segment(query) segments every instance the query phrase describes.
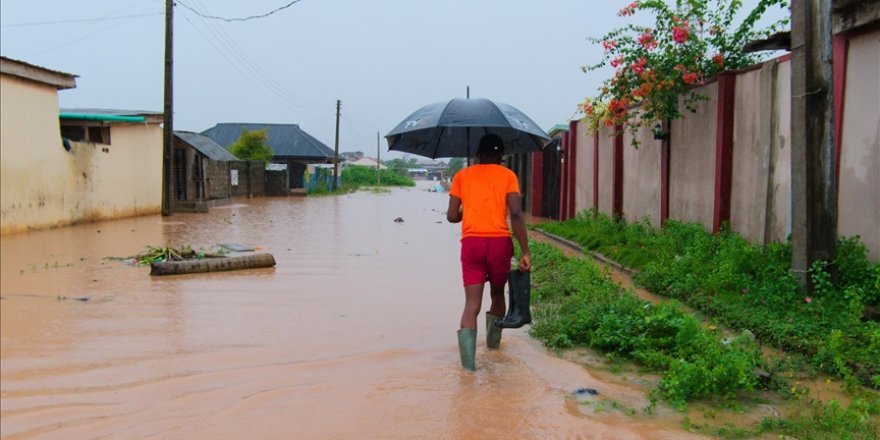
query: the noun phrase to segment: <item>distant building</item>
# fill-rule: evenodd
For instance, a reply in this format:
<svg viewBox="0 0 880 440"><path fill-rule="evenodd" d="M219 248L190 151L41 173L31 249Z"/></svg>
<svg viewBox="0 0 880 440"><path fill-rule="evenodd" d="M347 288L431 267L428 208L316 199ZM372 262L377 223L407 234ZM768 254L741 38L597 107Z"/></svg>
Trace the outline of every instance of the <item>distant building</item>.
<svg viewBox="0 0 880 440"><path fill-rule="evenodd" d="M376 159L373 158L363 157L360 158L355 160L347 160L341 164L342 167L353 166L361 166L373 168L377 168L376 167L378 163L380 169L388 169L384 164L380 164Z"/></svg>
<svg viewBox="0 0 880 440"><path fill-rule="evenodd" d="M204 212L212 202L229 199L233 193L231 185L231 175L229 163L239 161L234 155L206 136L196 133L185 131L174 131L173 176L175 211L191 211Z"/></svg>
<svg viewBox="0 0 880 440"><path fill-rule="evenodd" d="M286 164L288 172L290 188L303 188L307 164L332 163L335 158L335 151L307 133L296 124L227 123L219 123L201 133L206 136L224 148L228 150L233 143L239 139L243 131L266 130L268 146L274 151L272 162Z"/></svg>

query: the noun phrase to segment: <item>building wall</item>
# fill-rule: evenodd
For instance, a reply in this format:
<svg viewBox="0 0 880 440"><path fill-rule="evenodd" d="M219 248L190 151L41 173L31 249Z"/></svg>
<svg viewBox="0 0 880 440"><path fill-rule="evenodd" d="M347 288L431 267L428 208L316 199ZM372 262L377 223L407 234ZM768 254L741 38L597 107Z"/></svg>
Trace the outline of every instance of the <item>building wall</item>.
<svg viewBox="0 0 880 440"><path fill-rule="evenodd" d="M238 185L230 185L231 195L235 197L242 196L265 196L265 186L266 179L264 166L258 162L252 161L228 161L229 170L238 170Z"/></svg>
<svg viewBox="0 0 880 440"><path fill-rule="evenodd" d="M593 177L594 171L593 167L594 161L594 135L589 128L589 123L580 122L577 127L576 154L576 163L575 165L576 171L574 214L593 208L593 188L594 182Z"/></svg>
<svg viewBox="0 0 880 440"><path fill-rule="evenodd" d="M653 226L660 227L661 169L661 141L653 139L653 133L650 127L641 127L636 135L640 145L638 149L634 148L631 143L633 136L628 130L624 133L623 146L624 159L623 192L623 210L626 220L631 222L636 221L649 217Z"/></svg>
<svg viewBox="0 0 880 440"><path fill-rule="evenodd" d="M612 217L613 177L612 171L614 138L613 134L614 129L608 127L600 126L599 131L599 158L598 189L599 193L598 202L598 211ZM588 178L592 179L593 174L591 174L579 177L579 179Z"/></svg>
<svg viewBox="0 0 880 440"><path fill-rule="evenodd" d="M671 218L688 222L698 222L711 232L713 224L714 185L716 148L717 90L717 83L710 83L696 90L710 99L697 103L697 113L685 112L684 118L672 121L670 132L670 167L669 214Z"/></svg>
<svg viewBox="0 0 880 440"><path fill-rule="evenodd" d="M0 156L0 232L6 233L60 225L64 216L63 198L55 189L66 181L69 155L61 145L57 92L55 88L0 74Z"/></svg>
<svg viewBox="0 0 880 440"><path fill-rule="evenodd" d="M840 161L838 231L841 236L859 235L870 251L870 257L875 261L880 260L880 121L880 51L880 30L850 39L849 47L843 120L842 145Z"/></svg>
<svg viewBox="0 0 880 440"><path fill-rule="evenodd" d="M206 193L209 199L222 199L231 197L230 181L229 166L227 162L215 161L211 160L206 162L206 172L207 184Z"/></svg>
<svg viewBox="0 0 880 440"><path fill-rule="evenodd" d="M82 220L110 219L157 213L161 211L162 165L162 130L159 124L133 124L128 123L110 125L111 144L75 143L71 151L76 159L69 170L69 175L73 181L82 181L86 188L85 192L65 190L67 197L77 199L78 207L71 205L75 221Z"/></svg>

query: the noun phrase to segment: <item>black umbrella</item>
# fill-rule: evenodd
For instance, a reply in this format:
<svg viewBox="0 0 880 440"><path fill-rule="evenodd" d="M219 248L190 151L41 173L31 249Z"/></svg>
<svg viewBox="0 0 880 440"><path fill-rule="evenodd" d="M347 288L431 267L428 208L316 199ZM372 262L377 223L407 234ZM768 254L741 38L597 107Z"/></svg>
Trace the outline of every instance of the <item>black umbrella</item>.
<svg viewBox="0 0 880 440"><path fill-rule="evenodd" d="M470 99L455 99L428 105L414 112L385 136L389 146L389 150L405 152L432 158L445 157L474 157L480 138L487 133L492 133L501 137L504 143L506 155L541 150L550 140L549 136L527 116L517 109L509 105L480 98Z"/></svg>

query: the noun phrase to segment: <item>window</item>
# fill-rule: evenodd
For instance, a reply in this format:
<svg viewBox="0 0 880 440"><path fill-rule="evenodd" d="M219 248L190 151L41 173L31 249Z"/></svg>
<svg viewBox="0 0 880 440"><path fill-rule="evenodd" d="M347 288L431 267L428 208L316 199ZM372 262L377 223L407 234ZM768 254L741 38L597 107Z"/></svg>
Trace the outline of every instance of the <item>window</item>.
<svg viewBox="0 0 880 440"><path fill-rule="evenodd" d="M111 145L110 134L110 127L106 126L92 126L70 125L61 125L61 136L72 141L83 142L88 142L98 144Z"/></svg>
<svg viewBox="0 0 880 440"><path fill-rule="evenodd" d="M86 140L86 134L85 127L77 126L61 126L61 136L70 140L75 141L82 142Z"/></svg>

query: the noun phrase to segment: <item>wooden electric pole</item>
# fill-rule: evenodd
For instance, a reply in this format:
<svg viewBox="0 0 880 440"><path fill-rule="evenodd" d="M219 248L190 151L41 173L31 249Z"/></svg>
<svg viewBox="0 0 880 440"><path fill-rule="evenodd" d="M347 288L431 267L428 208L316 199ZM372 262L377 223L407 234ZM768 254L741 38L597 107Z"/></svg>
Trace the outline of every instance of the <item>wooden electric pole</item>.
<svg viewBox="0 0 880 440"><path fill-rule="evenodd" d="M812 263L819 260L834 261L836 250L837 216L836 174L833 135L833 92L831 0L793 0L791 10L792 83L791 88L791 167L792 271L801 288L812 290L808 271Z"/></svg>
<svg viewBox="0 0 880 440"><path fill-rule="evenodd" d="M377 131L377 167L376 165L377 173L377 185L381 185L381 163L380 140L380 132Z"/></svg>
<svg viewBox="0 0 880 440"><path fill-rule="evenodd" d="M336 108L336 117L335 140L335 146L334 173L333 175L334 179L332 187L334 191L338 189L338 175L339 153L339 129L340 117L341 101L337 99Z"/></svg>
<svg viewBox="0 0 880 440"><path fill-rule="evenodd" d="M173 94L172 90L173 68L173 0L166 0L165 11L165 44L164 89L163 144L162 189L161 216L172 216L173 178L172 180L173 168L172 160L173 146Z"/></svg>

